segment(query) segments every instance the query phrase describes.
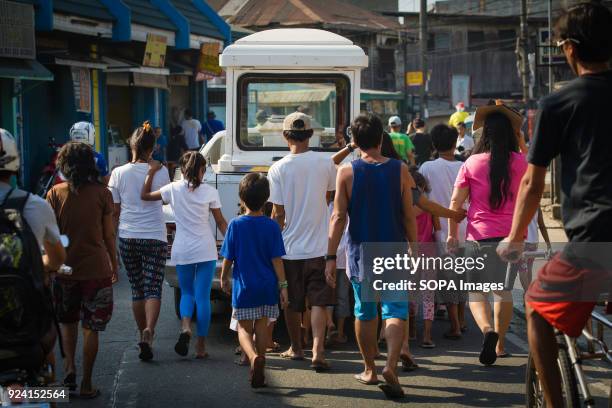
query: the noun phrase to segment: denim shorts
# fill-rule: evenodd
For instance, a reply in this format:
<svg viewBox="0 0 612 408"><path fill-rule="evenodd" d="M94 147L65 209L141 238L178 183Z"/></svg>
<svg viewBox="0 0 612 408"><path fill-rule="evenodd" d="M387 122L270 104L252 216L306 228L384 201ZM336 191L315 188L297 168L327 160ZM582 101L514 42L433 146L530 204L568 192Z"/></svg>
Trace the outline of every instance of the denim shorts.
<svg viewBox="0 0 612 408"><path fill-rule="evenodd" d="M354 310L355 318L361 321L368 321L376 319L378 314L378 304L381 304L382 318L384 320L392 318L396 318L406 320L409 312L409 305L408 301L405 302L361 302L361 288L362 284L356 278L352 278L351 281L353 288L355 301Z"/></svg>

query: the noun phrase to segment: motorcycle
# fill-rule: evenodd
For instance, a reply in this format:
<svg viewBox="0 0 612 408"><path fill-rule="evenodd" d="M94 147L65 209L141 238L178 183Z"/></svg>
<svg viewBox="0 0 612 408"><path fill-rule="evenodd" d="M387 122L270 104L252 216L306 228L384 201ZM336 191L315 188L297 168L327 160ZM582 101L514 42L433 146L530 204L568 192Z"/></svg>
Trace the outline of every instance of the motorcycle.
<svg viewBox="0 0 612 408"><path fill-rule="evenodd" d="M57 168L57 160L59 151L64 144L57 144L53 138L50 138L48 145L49 149L52 150L48 163L44 167L41 173L41 176L36 184L35 191L38 196L45 198L47 193L54 185L62 182L63 181L59 176L59 172Z"/></svg>

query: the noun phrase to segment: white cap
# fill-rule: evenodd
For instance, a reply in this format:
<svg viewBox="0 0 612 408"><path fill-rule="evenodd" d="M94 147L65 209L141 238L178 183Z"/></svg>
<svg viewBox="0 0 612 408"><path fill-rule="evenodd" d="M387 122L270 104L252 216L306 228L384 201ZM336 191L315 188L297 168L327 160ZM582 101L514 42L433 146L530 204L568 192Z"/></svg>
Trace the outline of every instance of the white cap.
<svg viewBox="0 0 612 408"><path fill-rule="evenodd" d="M391 126L401 126L402 123L400 117L398 116L393 116L389 118L388 125Z"/></svg>
<svg viewBox="0 0 612 408"><path fill-rule="evenodd" d="M95 144L95 128L93 124L89 122L83 121L74 124L70 130L70 139L75 142L80 142L88 144L93 147Z"/></svg>
<svg viewBox="0 0 612 408"><path fill-rule="evenodd" d="M301 112L294 112L285 117L283 124L283 131L297 131L312 130L311 117ZM296 122L299 120L300 122Z"/></svg>
<svg viewBox="0 0 612 408"><path fill-rule="evenodd" d="M0 170L15 172L19 172L20 162L19 153L17 148L17 144L15 138L11 134L11 133L4 129L0 129Z"/></svg>

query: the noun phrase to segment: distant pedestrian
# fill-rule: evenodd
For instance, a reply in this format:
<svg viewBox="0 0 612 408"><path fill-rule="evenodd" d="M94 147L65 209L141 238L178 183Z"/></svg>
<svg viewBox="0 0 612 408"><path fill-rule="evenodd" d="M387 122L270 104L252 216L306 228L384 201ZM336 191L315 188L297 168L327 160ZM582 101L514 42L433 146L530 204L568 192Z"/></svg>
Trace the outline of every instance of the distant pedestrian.
<svg viewBox="0 0 612 408"><path fill-rule="evenodd" d="M418 118L412 121L415 132L409 135L414 147L415 164L420 167L425 162L431 160L433 151L431 136L426 132L425 123L422 119Z"/></svg>
<svg viewBox="0 0 612 408"><path fill-rule="evenodd" d="M335 305L334 280L325 275L325 262L324 257L327 251L326 241L329 222L327 208L328 204L327 199L335 188L336 167L330 158L309 150L309 141L313 133L310 116L300 112L294 112L286 117L283 123L283 134L289 146L290 153L272 165L268 173L270 184L270 200L273 204L272 216L281 226L287 255L283 257L286 276L289 283L289 306L285 310L286 322L292 346L280 356L294 360L303 360L304 356L300 325L301 314L306 311L306 300L310 306L313 337L312 366L317 372L329 370L329 363L325 360L324 349L326 322L326 306Z"/></svg>
<svg viewBox="0 0 612 408"><path fill-rule="evenodd" d="M84 121L74 123L69 132L71 141L78 142L82 142L88 144L94 151L94 160L98 169L99 176L104 183L107 184L109 179L109 171L107 162L103 155L95 150L95 143L96 136L95 127L92 123Z"/></svg>
<svg viewBox="0 0 612 408"><path fill-rule="evenodd" d="M389 135L393 143L395 150L399 155L400 159L410 164L414 164L414 146L407 134L401 132L401 127L402 123L400 118L397 116L390 117L388 122L389 128Z"/></svg>
<svg viewBox="0 0 612 408"><path fill-rule="evenodd" d="M483 128L482 135L472 154L462 166L456 179L451 204L451 209L459 209L468 201L467 245L465 255L469 258L482 257L486 259L485 268L479 271L475 268L466 272L466 279L473 284L492 283L505 284L506 264L495 253L496 246L510 231L515 203L520 182L527 167L525 156L519 150L520 126L522 119L519 113L503 105L481 107L476 112L474 128ZM470 291L470 307L472 314L484 336L483 346L479 359L482 364L489 365L494 363L498 357L508 357L505 347L505 334L509 326L513 312L511 287L504 285L503 290L494 291L495 297L494 318L491 320L491 308L486 294L478 290ZM448 246L455 249L458 244L458 231L457 224L451 220L449 227Z"/></svg>
<svg viewBox="0 0 612 408"><path fill-rule="evenodd" d="M441 123L431 130L432 143L439 156L437 159L425 163L420 167L419 171L426 179L431 189L428 197L446 208L450 207L451 200L454 184L462 164L456 158L454 153L457 139L457 133L456 129ZM465 326L465 303L467 299L467 293L459 290L443 290L439 292L441 298L446 304L451 325L450 331L444 333L445 338L455 340L460 339ZM446 245L448 230L448 220L440 217L441 230L436 233L436 242L443 243L439 251L440 255L446 253ZM457 238L460 243L465 242L467 221L460 222ZM455 281L458 286L459 275L453 271L447 273L441 272L445 279Z"/></svg>
<svg viewBox="0 0 612 408"><path fill-rule="evenodd" d="M475 145L474 141L472 137L466 134L467 129L465 123L460 122L456 128L458 132L458 138L457 138L455 154L458 155L461 161L465 161L471 153Z"/></svg>
<svg viewBox="0 0 612 408"><path fill-rule="evenodd" d="M209 111L207 115L207 119L204 124L203 129L205 137L205 142L208 142L214 135L220 131L225 130L224 124L220 120L216 119L216 115L213 111Z"/></svg>
<svg viewBox="0 0 612 408"><path fill-rule="evenodd" d="M162 163L166 163L166 149L168 145L168 141L167 136L163 135L161 127L155 127L154 132L155 132L156 142L153 153L152 158Z"/></svg>
<svg viewBox="0 0 612 408"><path fill-rule="evenodd" d="M168 144L166 150L166 155L167 165L171 179L174 179L174 173L180 158L188 149L185 140L184 133L181 126L182 121L179 109L173 107L171 117Z"/></svg>
<svg viewBox="0 0 612 408"><path fill-rule="evenodd" d="M161 203L143 201L140 196L140 190L145 180L155 143L155 135L148 121L133 132L130 141L132 161L113 170L108 186L112 194L115 205L115 217L118 224L119 246L121 257L128 275L132 292L132 309L140 335L139 346L139 358L146 361L153 358L152 346L160 308L167 249L167 235ZM155 174L154 188L158 189L170 182L167 171Z"/></svg>
<svg viewBox="0 0 612 408"><path fill-rule="evenodd" d="M465 103L462 101L457 103L455 107L456 111L450 116L448 125L455 128L457 127L459 123L465 122L465 121L469 115L469 113L465 111Z"/></svg>
<svg viewBox="0 0 612 408"><path fill-rule="evenodd" d="M184 119L180 125L182 129L182 133L188 150L193 150L198 151L205 140L202 136L202 126L199 120L194 118L190 109L185 109L184 114Z"/></svg>
<svg viewBox="0 0 612 408"><path fill-rule="evenodd" d="M351 221L349 226L348 269L355 294L355 323L358 343L364 360L364 371L354 377L361 383L371 385L379 384L375 362L377 351L378 303L382 309L387 347L387 363L382 373L386 383L380 386L388 398L402 398L404 393L399 383L396 371L408 316L408 302L367 302L362 300L361 283L368 271L360 270L358 259L362 244L368 242L416 242L417 236L411 189L415 185L407 166L399 160L385 158L380 152L383 132L381 120L372 115L361 115L354 120L351 126L353 141L361 150L361 158L341 167L338 171L337 186L328 247L326 274L329 279L335 279L336 269L336 253L349 214Z"/></svg>
<svg viewBox="0 0 612 408"><path fill-rule="evenodd" d="M221 284L224 291L231 294L233 310L232 318L238 321L237 330L241 348L248 358L251 369L250 380L252 388L258 388L265 385L264 367L266 350L270 342L268 326L279 317L278 303L284 308L288 305L287 281L285 275L282 257L285 253L282 234L278 224L264 215L264 206L269 197L269 183L265 176L259 173L251 173L243 178L239 186L239 194L241 202L246 208L246 213L231 221L224 239L221 254L224 258L221 276ZM230 286L230 274L233 280Z"/></svg>
<svg viewBox="0 0 612 408"><path fill-rule="evenodd" d="M209 221L211 214L222 234L226 233L227 223L222 214L220 198L216 189L203 182L207 162L199 152L187 152L181 157L179 164L183 177L154 191L155 179L163 167L157 162L151 162L146 178L142 186L141 198L145 201L162 201L171 206L175 217L176 233L171 252L171 260L175 265L181 292L180 311L182 326L180 335L175 347L176 353L185 357L189 351L189 345L192 335L191 325L195 307L197 311L197 328L196 359L204 359L208 357L205 341L209 331L211 314L210 293L218 257L215 237Z"/></svg>
<svg viewBox="0 0 612 408"><path fill-rule="evenodd" d="M64 365L64 385L70 388L76 388L76 361L75 357L78 334L78 322L82 322L83 348L82 368L83 372L79 393L80 398L96 398L100 392L92 383L93 369L98 350L99 332L104 331L111 318L113 310L113 297L112 282L117 280L119 267L117 257L112 195L99 179L99 172L94 160L94 151L88 144L77 142L68 142L61 149L58 155L58 166L67 181L54 186L47 195L47 200L54 210L61 233L67 235L70 241L67 253L66 264L72 268L72 275L58 274L54 280L53 291L55 299L57 319L60 324L62 344L65 352Z"/></svg>

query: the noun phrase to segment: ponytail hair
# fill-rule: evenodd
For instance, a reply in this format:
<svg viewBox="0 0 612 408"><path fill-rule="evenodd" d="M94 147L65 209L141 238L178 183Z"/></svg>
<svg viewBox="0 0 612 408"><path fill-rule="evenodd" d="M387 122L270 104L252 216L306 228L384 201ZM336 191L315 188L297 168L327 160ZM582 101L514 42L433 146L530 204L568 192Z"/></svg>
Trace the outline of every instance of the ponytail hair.
<svg viewBox="0 0 612 408"><path fill-rule="evenodd" d="M147 119L142 125L135 130L130 138L130 146L137 160L149 161L149 157L154 148L156 141L155 134L150 122Z"/></svg>
<svg viewBox="0 0 612 408"><path fill-rule="evenodd" d="M198 188L201 185L200 170L206 167L206 159L199 152L193 151L187 151L179 160L179 164L183 177L187 182L189 187L192 191Z"/></svg>

